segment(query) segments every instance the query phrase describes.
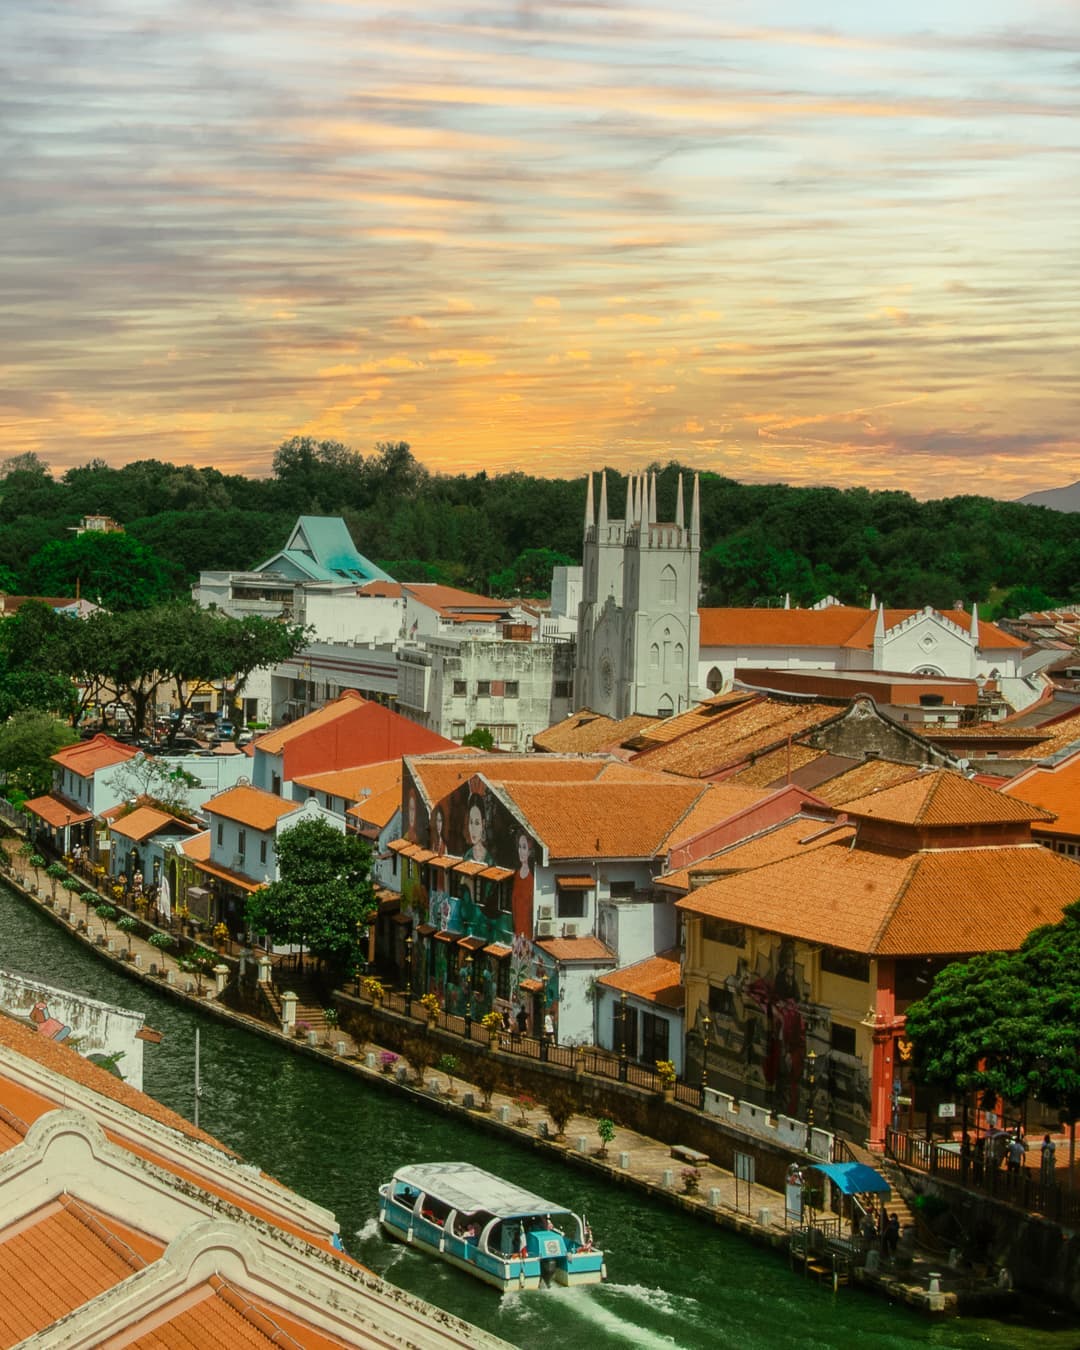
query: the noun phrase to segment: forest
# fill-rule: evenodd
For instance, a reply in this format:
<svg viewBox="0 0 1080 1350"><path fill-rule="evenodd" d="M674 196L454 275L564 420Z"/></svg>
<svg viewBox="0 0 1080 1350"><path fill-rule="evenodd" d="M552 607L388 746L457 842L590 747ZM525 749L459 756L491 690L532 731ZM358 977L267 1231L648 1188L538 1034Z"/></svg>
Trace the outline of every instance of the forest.
<svg viewBox="0 0 1080 1350"><path fill-rule="evenodd" d="M81 595L114 610L144 609L188 594L200 570L245 570L263 561L280 548L299 514L341 515L360 551L400 580L435 580L499 596L544 596L555 564L580 561L586 478L556 479L523 473L455 475L428 472L405 442L381 443L365 455L340 443L295 436L273 452L269 476L257 479L146 458L114 469L99 459L57 475L33 453L0 460L0 592L49 596ZM717 605L811 604L827 594L860 606L874 596L891 606L979 604L990 618L1080 599L1080 516L972 495L921 502L905 492L742 484L702 470L702 604ZM694 465L656 464L659 518L673 519L678 473L693 474ZM84 515L108 515L123 526L123 534L73 533ZM613 516L623 514L627 477L608 468L609 505Z"/></svg>

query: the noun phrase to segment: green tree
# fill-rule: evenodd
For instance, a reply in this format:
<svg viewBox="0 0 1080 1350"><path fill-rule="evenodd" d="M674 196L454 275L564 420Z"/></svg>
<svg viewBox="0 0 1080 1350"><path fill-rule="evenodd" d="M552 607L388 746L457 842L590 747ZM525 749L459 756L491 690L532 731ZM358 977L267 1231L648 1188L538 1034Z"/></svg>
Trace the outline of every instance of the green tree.
<svg viewBox="0 0 1080 1350"><path fill-rule="evenodd" d="M35 594L53 596L82 596L110 610L142 610L168 599L174 593L175 583L166 564L157 555L126 533L86 531L73 537L48 543L29 561L26 577Z"/></svg>
<svg viewBox="0 0 1080 1350"><path fill-rule="evenodd" d="M15 713L0 725L0 774L5 775L8 797L14 792L27 797L41 795L50 789L53 773L52 755L76 739L70 728L46 713L31 710Z"/></svg>
<svg viewBox="0 0 1080 1350"><path fill-rule="evenodd" d="M520 553L509 566L492 574L487 580L491 594L501 596L545 597L550 595L553 571L556 566L572 566L576 560L567 555L548 548L532 548Z"/></svg>
<svg viewBox="0 0 1080 1350"><path fill-rule="evenodd" d="M280 835L275 844L280 879L250 894L247 904L247 925L257 933L266 934L276 943L297 945L312 952L318 960L340 971L354 968L365 953L363 947L367 926L373 919L377 908L370 876L370 849L362 839L341 833L321 817L307 817Z"/></svg>
<svg viewBox="0 0 1080 1350"><path fill-rule="evenodd" d="M494 740L493 733L487 727L476 727L465 735L461 741L461 745L485 751L491 751L494 746Z"/></svg>

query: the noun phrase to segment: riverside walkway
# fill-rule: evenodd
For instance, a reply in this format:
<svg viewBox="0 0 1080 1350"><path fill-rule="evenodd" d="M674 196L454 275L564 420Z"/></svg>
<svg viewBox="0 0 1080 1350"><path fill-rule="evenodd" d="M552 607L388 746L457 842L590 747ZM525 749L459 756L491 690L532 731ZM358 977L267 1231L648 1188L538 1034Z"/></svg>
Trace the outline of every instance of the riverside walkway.
<svg viewBox="0 0 1080 1350"><path fill-rule="evenodd" d="M163 951L144 937L120 933L79 902L65 919L60 899L52 904L49 878L16 855L6 881L58 926L129 977L208 1015L239 1024L290 1051L329 1061L339 1070L367 1080L379 1089L407 1096L426 1108L465 1117L475 1126L557 1157L567 1165L599 1172L612 1184L623 1186L780 1251L788 1251L792 1231L785 1220L785 1197L778 1191L736 1180L732 1173L708 1161L697 1165L698 1175L688 1191L683 1173L688 1163L672 1156L671 1146L620 1125L606 1151L602 1153L596 1118L576 1113L568 1122L563 1136L556 1137L545 1107L494 1090L488 1109L482 1109L483 1092L464 1079L435 1070L426 1070L422 1083L397 1070L402 1060L373 1040L358 1043L341 1028L330 1027L299 1040L274 1024L229 1007L218 997L223 980L197 979L174 951ZM917 1250L909 1270L852 1271L853 1280L923 1311L940 1312L956 1306L958 1289L971 1287L969 1278L948 1270L937 1256ZM932 1275L938 1288L931 1295Z"/></svg>

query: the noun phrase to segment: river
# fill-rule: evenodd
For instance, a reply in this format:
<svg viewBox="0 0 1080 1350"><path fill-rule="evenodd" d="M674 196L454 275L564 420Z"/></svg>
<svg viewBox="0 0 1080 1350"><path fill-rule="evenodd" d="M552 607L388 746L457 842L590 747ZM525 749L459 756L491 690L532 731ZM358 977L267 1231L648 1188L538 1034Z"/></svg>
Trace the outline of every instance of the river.
<svg viewBox="0 0 1080 1350"><path fill-rule="evenodd" d="M606 1347L736 1347L740 1350L847 1350L861 1343L879 1350L926 1346L949 1350L1001 1347L1011 1350L1073 1350L1080 1341L1078 1323L1056 1314L1013 1324L964 1317L935 1323L858 1290L842 1289L836 1296L790 1270L782 1258L676 1211L644 1203L636 1194L469 1127L238 1029L190 1011L112 970L0 883L0 962L13 970L145 1013L148 1024L164 1032L162 1044L145 1047L145 1091L190 1118L193 1112L194 1027L201 1025L201 1125L244 1157L336 1213L348 1251L387 1279L522 1346ZM444 1264L381 1238L376 1230L376 1187L404 1162L469 1159L572 1208L584 1210L607 1256L609 1281L601 1287L502 1295Z"/></svg>

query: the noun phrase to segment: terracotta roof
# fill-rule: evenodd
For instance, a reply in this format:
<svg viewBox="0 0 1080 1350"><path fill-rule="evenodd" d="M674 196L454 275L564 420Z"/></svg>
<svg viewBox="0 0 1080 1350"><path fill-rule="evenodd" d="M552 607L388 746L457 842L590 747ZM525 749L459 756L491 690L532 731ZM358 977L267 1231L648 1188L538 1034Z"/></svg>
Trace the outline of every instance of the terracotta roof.
<svg viewBox="0 0 1080 1350"><path fill-rule="evenodd" d="M640 714L617 720L587 709L582 709L532 737L535 749L550 753L566 753L589 754L619 746L648 727L656 724L658 719Z"/></svg>
<svg viewBox="0 0 1080 1350"><path fill-rule="evenodd" d="M1040 834L1076 837L1080 834L1080 754L1074 754L1053 766L1037 766L1026 770L1001 788L1002 795L1028 802L1056 816L1056 820L1040 822L1037 828Z"/></svg>
<svg viewBox="0 0 1080 1350"><path fill-rule="evenodd" d="M67 824L81 823L93 819L92 813L82 808L74 806L63 800L52 795L47 795L29 800L23 804L25 809L55 828L64 828Z"/></svg>
<svg viewBox="0 0 1080 1350"><path fill-rule="evenodd" d="M259 737L259 750L273 754L279 754L289 742L351 714L367 701L355 690L345 690L339 698L285 726L272 730Z"/></svg>
<svg viewBox="0 0 1080 1350"><path fill-rule="evenodd" d="M562 938L541 940L535 943L560 964L576 961L584 961L592 963L614 962L616 958L614 953L596 937L584 936L579 938Z"/></svg>
<svg viewBox="0 0 1080 1350"><path fill-rule="evenodd" d="M264 790L248 786L237 786L222 791L204 803L203 812L209 816L219 816L262 831L272 830L279 819L303 809L302 803L286 800Z"/></svg>
<svg viewBox="0 0 1080 1350"><path fill-rule="evenodd" d="M402 594L402 587L401 583L376 579L357 587L357 594L361 596L389 598L400 598Z"/></svg>
<svg viewBox="0 0 1080 1350"><path fill-rule="evenodd" d="M678 949L672 949L606 975L599 978L598 983L620 992L674 1009L681 1009L685 1002L685 997Z"/></svg>
<svg viewBox="0 0 1080 1350"><path fill-rule="evenodd" d="M634 740L635 748L663 744L711 723L714 719L746 704L761 700L762 696L737 689L705 700L682 712L649 724Z"/></svg>
<svg viewBox="0 0 1080 1350"><path fill-rule="evenodd" d="M77 742L58 751L50 757L52 761L82 777L89 777L97 770L124 763L142 752L132 746L120 743L104 733L99 733L90 739Z"/></svg>
<svg viewBox="0 0 1080 1350"><path fill-rule="evenodd" d="M490 783L527 782L574 782L591 781L600 777L611 762L602 758L585 759L579 757L491 755L459 757L439 756L407 756L406 761L429 806L434 805L475 774L481 774Z"/></svg>
<svg viewBox="0 0 1080 1350"><path fill-rule="evenodd" d="M840 805L879 790L915 778L920 774L918 766L877 758L867 760L832 777L817 785L814 790L816 796L833 805Z"/></svg>
<svg viewBox="0 0 1080 1350"><path fill-rule="evenodd" d="M1080 865L1037 844L903 853L851 846L842 839L809 852L703 885L675 903L677 908L774 933L872 955L960 955L986 950L1015 950L1034 927L1058 921L1064 909L1080 895Z"/></svg>
<svg viewBox="0 0 1080 1350"><path fill-rule="evenodd" d="M400 782L398 785L359 801L355 806L348 808L345 814L352 819L375 826L381 830L391 821L396 811L400 810L401 800Z"/></svg>
<svg viewBox="0 0 1080 1350"><path fill-rule="evenodd" d="M437 583L402 583L402 590L412 598L453 622L483 621L496 621L511 609L513 602L502 601Z"/></svg>
<svg viewBox="0 0 1080 1350"><path fill-rule="evenodd" d="M127 814L112 821L111 828L112 833L128 838L141 841L167 829L179 829L186 833L194 833L200 828L159 809L146 805L138 806Z"/></svg>
<svg viewBox="0 0 1080 1350"><path fill-rule="evenodd" d="M718 784L710 784L694 804L686 815L675 827L668 836L667 847L671 849L772 795L763 789L751 788L729 782Z"/></svg>
<svg viewBox="0 0 1080 1350"><path fill-rule="evenodd" d="M762 751L771 750L836 715L836 708L822 705L800 705L764 698L755 698L702 722L699 728L667 744L645 749L631 762L652 768L660 768L689 777L705 777L741 763Z"/></svg>
<svg viewBox="0 0 1080 1350"><path fill-rule="evenodd" d="M1008 822L1027 822L1049 819L1049 814L1041 809L1009 798L998 792L975 783L949 770L940 769L921 773L914 778L843 803L847 816L889 821L923 827L951 827Z"/></svg>
<svg viewBox="0 0 1080 1350"><path fill-rule="evenodd" d="M749 787L768 787L776 785L786 780L789 770L794 773L824 756L827 752L794 743L790 747L790 753L787 745L759 756L744 768L740 769L726 781Z"/></svg>
<svg viewBox="0 0 1080 1350"><path fill-rule="evenodd" d="M830 606L820 610L736 608L703 608L699 610L701 648L764 646L795 647L844 647L865 650L872 648L878 611L854 606ZM1004 632L995 625L979 621L979 649L1024 648L1027 643ZM917 609L886 609L883 614L886 632L922 611ZM971 615L963 611L942 610L935 612L970 633Z"/></svg>
<svg viewBox="0 0 1080 1350"><path fill-rule="evenodd" d="M293 780L297 786L353 802L358 802L362 793L366 790L373 796L395 786L399 789L399 800L402 775L402 763L400 757L386 761L327 772L307 774L297 777Z"/></svg>
<svg viewBox="0 0 1080 1350"><path fill-rule="evenodd" d="M535 836L545 845L551 859L608 857L651 858L666 848L668 839L704 790L701 784L673 781L669 784L612 782L539 784L516 782L502 785Z"/></svg>

